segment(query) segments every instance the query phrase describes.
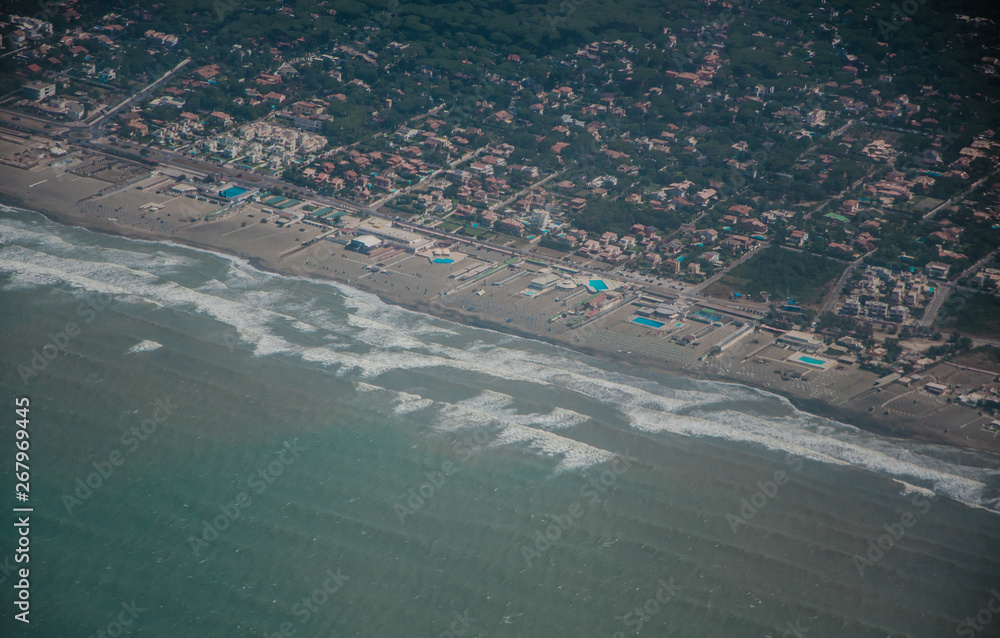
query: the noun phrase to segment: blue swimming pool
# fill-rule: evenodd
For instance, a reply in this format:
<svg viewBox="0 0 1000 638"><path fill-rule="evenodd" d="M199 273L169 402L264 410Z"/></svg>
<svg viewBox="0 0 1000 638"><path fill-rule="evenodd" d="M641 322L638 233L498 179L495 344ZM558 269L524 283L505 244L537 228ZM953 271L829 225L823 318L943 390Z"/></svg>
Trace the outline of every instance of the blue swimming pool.
<svg viewBox="0 0 1000 638"><path fill-rule="evenodd" d="M803 354L797 354L790 358L790 360L799 362L817 367L824 368L829 362L826 360L808 356Z"/></svg>
<svg viewBox="0 0 1000 638"><path fill-rule="evenodd" d="M220 196L227 198L234 198L244 194L244 193L248 192L248 189L242 188L237 186L233 186L220 192Z"/></svg>
<svg viewBox="0 0 1000 638"><path fill-rule="evenodd" d="M660 328L666 325L662 322L650 319L643 317L637 317L632 319L633 322L642 325L655 328Z"/></svg>
<svg viewBox="0 0 1000 638"><path fill-rule="evenodd" d="M455 259L445 258L436 258L432 260L432 263L447 264L449 264L454 263Z"/></svg>
<svg viewBox="0 0 1000 638"><path fill-rule="evenodd" d="M602 280L596 279L589 280L590 287L597 291L603 291L608 289L607 284Z"/></svg>

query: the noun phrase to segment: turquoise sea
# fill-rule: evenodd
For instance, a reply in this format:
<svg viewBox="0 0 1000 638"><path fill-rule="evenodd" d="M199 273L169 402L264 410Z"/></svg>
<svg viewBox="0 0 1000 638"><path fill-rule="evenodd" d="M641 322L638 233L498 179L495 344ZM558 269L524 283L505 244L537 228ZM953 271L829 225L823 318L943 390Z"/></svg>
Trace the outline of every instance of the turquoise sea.
<svg viewBox="0 0 1000 638"><path fill-rule="evenodd" d="M58 225L27 211L3 209L0 216L0 448L3 466L0 589L0 636L296 637L531 636L789 637L999 636L1000 574L1000 458L980 453L889 440L797 410L786 399L743 386L642 373L557 347L406 311L347 286L268 275L237 259L164 243L140 242ZM14 620L16 576L8 569L17 539L14 509L15 399L30 399L30 626Z"/></svg>

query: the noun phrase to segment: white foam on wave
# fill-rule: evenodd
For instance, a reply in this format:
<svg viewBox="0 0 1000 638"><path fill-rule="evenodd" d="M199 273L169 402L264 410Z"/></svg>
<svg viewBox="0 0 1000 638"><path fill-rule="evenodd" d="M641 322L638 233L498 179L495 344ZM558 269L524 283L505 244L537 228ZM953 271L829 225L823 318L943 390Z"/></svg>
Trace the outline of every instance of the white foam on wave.
<svg viewBox="0 0 1000 638"><path fill-rule="evenodd" d="M1 219L0 224L0 243L23 246L44 251L50 255L69 258L76 258L85 254L88 259L97 263L101 262L154 272L158 274L166 274L195 264L193 260L175 252L168 252L153 244L154 250L149 252L132 250L124 250L103 245L100 250L96 251L67 240L57 232L53 232L51 225L43 225L35 222L10 219Z"/></svg>
<svg viewBox="0 0 1000 638"><path fill-rule="evenodd" d="M904 496L908 496L912 494L918 494L927 497L931 497L935 496L934 491L929 489L913 485L904 481L897 479L893 479L893 481L902 486L901 495Z"/></svg>
<svg viewBox="0 0 1000 638"><path fill-rule="evenodd" d="M203 292L212 293L222 293L229 290L229 287L224 283L216 279L211 279L198 286L196 289Z"/></svg>
<svg viewBox="0 0 1000 638"><path fill-rule="evenodd" d="M393 411L396 415L401 416L429 408L436 403L431 399L422 397L422 396L401 391L397 391L397 401Z"/></svg>
<svg viewBox="0 0 1000 638"><path fill-rule="evenodd" d="M907 477L931 484L934 492L964 503L981 504L986 479L991 476L998 476L1000 472L951 464L913 452L899 445L882 440L868 433L846 428L831 436L818 433L803 427L803 419L785 417L770 419L749 416L738 412L722 411L712 413L711 420L727 427L729 440L754 442L770 449L791 451L811 459L863 468L873 472L894 477Z"/></svg>
<svg viewBox="0 0 1000 638"><path fill-rule="evenodd" d="M360 381L355 383L355 387L359 392L383 394L390 396L393 403L392 412L398 416L404 416L411 413L431 407L435 403L433 400L414 394L402 391L394 390Z"/></svg>
<svg viewBox="0 0 1000 638"><path fill-rule="evenodd" d="M347 318L347 323L359 330L350 336L368 345L380 348L393 348L415 350L425 348L425 343L401 330L394 329L381 322L351 313Z"/></svg>
<svg viewBox="0 0 1000 638"><path fill-rule="evenodd" d="M244 261L238 259L234 259L230 261L227 275L226 284L231 287L238 288L257 285L261 282L273 278L273 274L261 271L254 268Z"/></svg>
<svg viewBox="0 0 1000 638"><path fill-rule="evenodd" d="M149 282L157 280L158 276L123 266L94 262L86 262L54 256L17 246L8 246L0 250L0 271L9 274L8 289L31 289L42 286L65 284L81 292L94 292L112 295L132 295L127 286L130 280L142 280Z"/></svg>
<svg viewBox="0 0 1000 638"><path fill-rule="evenodd" d="M347 323L325 315L325 311L317 311L323 328L369 347L366 353L338 351L336 347L303 347L290 343L271 329L280 321L306 333L321 326L289 309L288 294L253 290L253 281L268 282L275 277L230 256L231 274L222 285L227 288L234 278L246 284L237 299L225 299L210 288L190 289L146 271L147 252L118 263L85 259L90 254L78 247L79 260L11 244L0 247L0 270L10 274L10 287L65 283L77 289L103 292L170 307L186 307L234 327L242 339L254 346L254 355L288 354L325 366L339 366L338 375L353 373L369 381L389 371L441 367L500 380L552 386L618 407L634 428L646 431L721 438L790 452L825 463L848 464L895 477L911 478L932 485L935 492L972 505L984 505L984 480L996 473L944 462L845 425L798 412L787 400L772 393L739 385L702 381L694 382L694 390L673 390L646 380L599 369L569 354L553 354L528 341L512 336L497 337L495 346L482 340L466 347L450 347L430 342L425 337L437 334L459 336L473 329L452 330L451 323L383 303L378 297L338 284L329 284L343 294L345 306L353 310ZM607 461L610 453L553 432L582 422L583 415L559 407L546 414L521 414L511 407L510 396L485 391L474 399L441 408L439 427L467 427L478 422L498 424L502 444L519 443L560 458L559 470ZM779 402L792 415L767 419L725 410L697 411L698 406L753 399ZM411 395L398 397L395 408L401 414L432 406L431 400ZM12 233L40 234L36 230L14 228L1 224L5 240ZM60 246L58 252L75 252ZM500 333L476 332L494 337Z"/></svg>
<svg viewBox="0 0 1000 638"><path fill-rule="evenodd" d="M490 428L496 430L496 439L492 445L497 446L517 445L558 459L556 472L584 468L610 460L614 455L608 451L551 431L569 428L586 421L588 417L568 410L556 408L548 413L519 413L512 406L514 399L508 394L486 390L474 397L443 406L436 424L439 429L453 431L475 428Z"/></svg>
<svg viewBox="0 0 1000 638"><path fill-rule="evenodd" d="M337 282L328 282L341 293L346 308L353 311L350 316L376 322L384 328L405 332L410 335L428 336L436 335L458 336L458 332L446 326L440 321L427 321L429 316L418 313L384 302L376 295L355 289ZM362 322L362 326L371 325Z"/></svg>
<svg viewBox="0 0 1000 638"><path fill-rule="evenodd" d="M9 246L0 250L0 271L11 273L11 287L34 287L41 285L66 284L81 292L98 292L115 296L121 300L144 303L175 308L187 306L198 312L235 327L243 340L254 345L254 354L260 356L295 351L295 346L277 336L269 329L268 324L280 319L295 322L295 318L253 304L270 304L277 298L272 295L247 296L244 301L231 300L199 290L188 288L169 280L164 281L157 275L122 265L55 256L17 246Z"/></svg>
<svg viewBox="0 0 1000 638"><path fill-rule="evenodd" d="M162 344L151 340L143 340L126 351L130 354L134 354L154 351L162 347Z"/></svg>

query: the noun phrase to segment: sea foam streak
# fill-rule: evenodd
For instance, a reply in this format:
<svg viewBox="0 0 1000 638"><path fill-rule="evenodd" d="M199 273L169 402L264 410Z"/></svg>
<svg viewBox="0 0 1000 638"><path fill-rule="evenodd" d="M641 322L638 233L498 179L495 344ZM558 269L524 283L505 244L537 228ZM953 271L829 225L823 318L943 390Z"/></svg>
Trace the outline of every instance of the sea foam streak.
<svg viewBox="0 0 1000 638"><path fill-rule="evenodd" d="M130 354L134 354L154 351L162 347L162 344L151 340L144 340L130 348L127 352Z"/></svg>
<svg viewBox="0 0 1000 638"><path fill-rule="evenodd" d="M984 488L999 472L950 463L920 451L934 448L887 441L853 427L798 411L786 400L771 393L730 383L690 382L687 389L673 389L646 379L606 370L577 353L486 330L472 329L384 303L376 296L341 284L286 278L259 271L239 259L167 245L153 253L119 248L104 260L95 259L89 236L61 228L58 242L45 240L45 227L5 218L0 221L0 271L7 273L8 289L63 284L81 292L101 291L129 303L146 303L204 315L233 327L256 356L286 355L334 369L339 376L350 376L367 390L380 387L371 382L387 372L438 368L503 383L517 382L548 387L616 407L634 428L649 432L699 437L706 436L791 452L821 462L851 465L916 482L941 494L968 504L998 508L995 496ZM499 427L500 444L518 444L560 458L559 470L577 468L607 460L611 453L572 438L573 430L588 418L561 405L546 413L522 413L510 396L487 389L474 398L443 405L418 395L397 392L393 412L399 416L438 405L440 427L447 429L489 422ZM170 271L206 259L219 259L228 264L227 275L186 285L170 279ZM748 400L770 402L781 417L757 417L726 409L726 403ZM300 345L288 339L294 334L322 332L329 345Z"/></svg>

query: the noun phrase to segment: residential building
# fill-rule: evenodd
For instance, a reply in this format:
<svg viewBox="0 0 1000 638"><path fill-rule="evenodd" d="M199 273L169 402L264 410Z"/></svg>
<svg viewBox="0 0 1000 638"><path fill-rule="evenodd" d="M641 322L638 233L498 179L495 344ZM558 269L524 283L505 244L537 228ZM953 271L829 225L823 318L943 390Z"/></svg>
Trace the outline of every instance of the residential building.
<svg viewBox="0 0 1000 638"><path fill-rule="evenodd" d="M36 101L41 101L56 94L56 86L53 84L37 81L25 84L22 88L22 92L30 99Z"/></svg>
<svg viewBox="0 0 1000 638"><path fill-rule="evenodd" d="M925 273L930 277L941 279L947 279L950 269L949 265L938 262L929 262L924 266Z"/></svg>

